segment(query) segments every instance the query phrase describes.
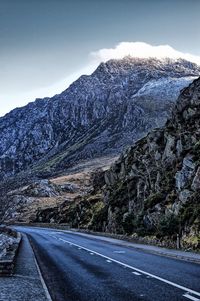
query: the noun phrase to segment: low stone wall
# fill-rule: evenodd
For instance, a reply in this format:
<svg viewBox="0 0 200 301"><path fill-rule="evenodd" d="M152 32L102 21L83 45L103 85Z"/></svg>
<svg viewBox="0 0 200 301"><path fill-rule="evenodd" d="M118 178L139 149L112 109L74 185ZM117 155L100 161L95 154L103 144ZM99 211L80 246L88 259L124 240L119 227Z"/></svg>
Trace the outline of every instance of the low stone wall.
<svg viewBox="0 0 200 301"><path fill-rule="evenodd" d="M71 229L72 231L76 231L84 233L102 236L118 239L128 241L134 243L149 245L161 247L171 249L176 249L186 251L190 251L198 253L200 253L200 249L197 247L193 247L192 249L192 244L190 240L190 236L186 236L181 238L177 237L177 239L170 239L170 237L166 237L162 239L159 239L154 236L150 236L140 237L136 235L133 234L132 236L127 235L123 235L105 232L96 232L91 230L83 229ZM198 242L195 243L198 244Z"/></svg>
<svg viewBox="0 0 200 301"><path fill-rule="evenodd" d="M113 233L105 232L96 232L91 230L83 229L70 229L73 231L96 235L108 237L116 239L128 241L134 243L149 245L168 248L175 249L177 249L177 243L176 241L164 240L160 240L155 237L151 236L141 237L136 236L122 235Z"/></svg>
<svg viewBox="0 0 200 301"><path fill-rule="evenodd" d="M19 247L21 240L21 234L11 229L3 227L0 227L0 234L2 238L1 244L0 255L0 276L9 276L13 274L15 265L16 258Z"/></svg>
<svg viewBox="0 0 200 301"><path fill-rule="evenodd" d="M160 240L155 237L151 237L149 236L143 237L124 235L106 232L96 232L91 230L85 229L80 229L82 228L76 229L70 228L70 225L66 224L45 223L15 223L15 225L20 226L27 226L47 228L57 229L66 230L76 231L85 233L90 234L109 237L117 239L129 241L135 243L151 245L156 246L169 248L173 249L177 249L177 241L170 240L168 239L164 240ZM185 249L187 248L182 248Z"/></svg>
<svg viewBox="0 0 200 301"><path fill-rule="evenodd" d="M15 225L22 226L26 226L46 228L47 228L76 231L96 235L109 237L122 240L129 241L133 243L135 243L149 245L172 249L178 249L186 251L191 251L195 252L200 253L200 249L198 248L191 248L191 243L186 243L184 237L180 239L179 237L175 238L166 237L162 239L158 239L157 237L153 236L140 237L135 234L131 235L125 235L106 232L97 232L90 230L81 228L77 229L70 228L69 224L44 223L15 223Z"/></svg>
<svg viewBox="0 0 200 301"><path fill-rule="evenodd" d="M18 226L23 226L34 227L49 228L56 229L69 230L70 228L69 224L63 224L47 223L16 223L13 225Z"/></svg>
<svg viewBox="0 0 200 301"><path fill-rule="evenodd" d="M91 230L85 229L77 229L69 228L71 227L67 224L44 223L18 223L14 225L25 226L40 227L45 228L49 228L65 230L69 230L92 234L96 235L109 237L117 239L129 241L135 243L151 245L155 246L164 247L175 249L177 248L177 241L169 240L170 239L164 240L160 240L155 237L149 237L151 236L143 237L134 236L116 234L112 233L104 232L96 232Z"/></svg>

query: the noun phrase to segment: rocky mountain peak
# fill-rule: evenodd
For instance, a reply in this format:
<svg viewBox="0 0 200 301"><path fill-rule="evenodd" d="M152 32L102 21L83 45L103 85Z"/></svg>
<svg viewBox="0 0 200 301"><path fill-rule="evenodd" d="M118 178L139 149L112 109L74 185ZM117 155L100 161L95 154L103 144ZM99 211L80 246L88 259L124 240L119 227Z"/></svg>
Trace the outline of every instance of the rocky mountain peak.
<svg viewBox="0 0 200 301"><path fill-rule="evenodd" d="M200 74L200 67L184 60L159 60L154 58L144 59L126 57L120 60L112 60L101 64L90 76L82 76L66 90L51 98L38 99L22 108L15 109L5 116L0 118L0 178L9 177L21 171L29 169L36 165L37 172L47 174L60 169L66 169L80 160L102 155L119 154L121 150L146 134L151 129L163 125L172 110L175 101L181 89L186 86Z"/></svg>

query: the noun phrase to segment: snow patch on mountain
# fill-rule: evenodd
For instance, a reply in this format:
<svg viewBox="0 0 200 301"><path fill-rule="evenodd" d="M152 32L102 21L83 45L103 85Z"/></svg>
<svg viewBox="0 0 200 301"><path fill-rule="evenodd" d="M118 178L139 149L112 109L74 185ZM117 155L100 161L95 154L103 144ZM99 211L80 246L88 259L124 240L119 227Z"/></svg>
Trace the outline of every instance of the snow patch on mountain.
<svg viewBox="0 0 200 301"><path fill-rule="evenodd" d="M144 96L142 97L146 97L145 96L149 98L150 97L160 98L160 100L168 98L172 97L170 98L172 99L177 98L181 90L195 80L198 77L191 76L187 76L189 77L178 78L180 79L168 77L170 78L167 78L155 79L148 82L135 94L134 93L133 98Z"/></svg>

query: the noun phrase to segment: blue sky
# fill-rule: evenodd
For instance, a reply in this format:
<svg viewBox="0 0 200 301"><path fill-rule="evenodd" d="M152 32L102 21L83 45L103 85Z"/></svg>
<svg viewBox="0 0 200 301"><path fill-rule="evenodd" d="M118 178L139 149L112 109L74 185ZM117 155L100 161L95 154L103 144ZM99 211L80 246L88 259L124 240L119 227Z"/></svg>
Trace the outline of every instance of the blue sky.
<svg viewBox="0 0 200 301"><path fill-rule="evenodd" d="M120 42L135 42L139 41L154 45L169 45L177 50L200 56L200 35L199 31L200 25L200 0L194 0L102 0L0 0L0 116L15 107L23 105L37 97L50 96L63 90L72 81L82 73L91 73L102 58L100 49L115 49ZM95 56L90 54L96 52Z"/></svg>

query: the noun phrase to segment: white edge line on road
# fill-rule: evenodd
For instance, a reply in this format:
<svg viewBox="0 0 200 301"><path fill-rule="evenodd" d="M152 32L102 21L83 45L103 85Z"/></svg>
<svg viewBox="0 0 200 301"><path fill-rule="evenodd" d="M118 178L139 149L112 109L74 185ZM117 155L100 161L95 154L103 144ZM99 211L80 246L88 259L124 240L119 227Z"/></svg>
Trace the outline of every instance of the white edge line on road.
<svg viewBox="0 0 200 301"><path fill-rule="evenodd" d="M35 262L39 275L42 285L46 295L48 301L53 301L51 297L48 289L45 283L44 279L42 275L38 264L36 259L35 257Z"/></svg>
<svg viewBox="0 0 200 301"><path fill-rule="evenodd" d="M62 241L77 247L81 247L82 249L95 254L99 256L107 259L118 264L128 268L134 270L138 272L149 276L153 278L161 281L175 287L180 289L184 291L185 292L193 294L200 297L200 292L195 291L186 287L180 285L173 282L160 277L144 271L129 265L102 254L92 250L84 247L80 245L76 244L61 238L58 239ZM57 237L53 236L51 236L55 238Z"/></svg>
<svg viewBox="0 0 200 301"><path fill-rule="evenodd" d="M182 295L185 297L191 300L195 301L199 301L200 299L197 298L190 295L186 293L187 294Z"/></svg>

